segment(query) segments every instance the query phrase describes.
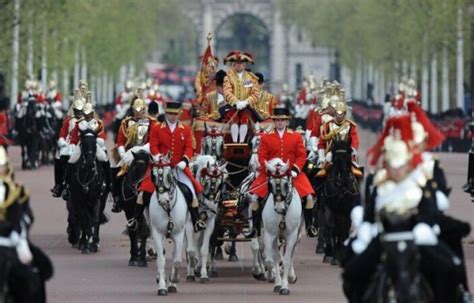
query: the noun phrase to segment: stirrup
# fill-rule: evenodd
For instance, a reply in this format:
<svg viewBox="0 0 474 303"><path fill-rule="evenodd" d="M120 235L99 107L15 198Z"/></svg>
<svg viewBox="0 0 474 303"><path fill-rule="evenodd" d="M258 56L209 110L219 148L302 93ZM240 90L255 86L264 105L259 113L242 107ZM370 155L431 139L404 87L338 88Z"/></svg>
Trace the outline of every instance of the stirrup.
<svg viewBox="0 0 474 303"><path fill-rule="evenodd" d="M207 228L207 227L206 223L200 220L198 220L194 225L194 231L197 232L198 232Z"/></svg>
<svg viewBox="0 0 474 303"><path fill-rule="evenodd" d="M128 229L133 231L137 230L138 226L138 222L136 218L131 218L131 219L127 221L127 227Z"/></svg>
<svg viewBox="0 0 474 303"><path fill-rule="evenodd" d="M317 229L313 226L308 227L310 228L306 228L306 230L308 237L312 238L317 237L318 233Z"/></svg>

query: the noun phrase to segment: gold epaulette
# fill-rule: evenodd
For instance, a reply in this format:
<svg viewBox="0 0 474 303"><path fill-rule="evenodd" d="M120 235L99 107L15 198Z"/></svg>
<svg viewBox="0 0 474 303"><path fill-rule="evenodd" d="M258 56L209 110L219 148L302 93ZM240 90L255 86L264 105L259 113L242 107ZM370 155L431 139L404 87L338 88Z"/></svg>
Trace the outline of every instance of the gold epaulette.
<svg viewBox="0 0 474 303"><path fill-rule="evenodd" d="M147 115L145 117L154 122L158 121L157 120L157 119L151 116Z"/></svg>
<svg viewBox="0 0 474 303"><path fill-rule="evenodd" d="M21 194L25 192L23 188L23 187L16 184L11 180L5 179L1 180L0 181L0 182L4 182L5 184L8 188L8 198L7 196L5 200L0 206L0 221L5 220L7 209L16 202L20 203L20 204L24 203L28 200L29 196L29 195L25 193L24 195Z"/></svg>
<svg viewBox="0 0 474 303"><path fill-rule="evenodd" d="M251 76L252 78L258 82L258 78L254 73L250 72L248 72Z"/></svg>
<svg viewBox="0 0 474 303"><path fill-rule="evenodd" d="M293 134L295 132L291 129L287 128L286 132L287 130L287 133Z"/></svg>
<svg viewBox="0 0 474 303"><path fill-rule="evenodd" d="M347 121L353 126L357 126L357 124L353 121L349 119L344 119Z"/></svg>

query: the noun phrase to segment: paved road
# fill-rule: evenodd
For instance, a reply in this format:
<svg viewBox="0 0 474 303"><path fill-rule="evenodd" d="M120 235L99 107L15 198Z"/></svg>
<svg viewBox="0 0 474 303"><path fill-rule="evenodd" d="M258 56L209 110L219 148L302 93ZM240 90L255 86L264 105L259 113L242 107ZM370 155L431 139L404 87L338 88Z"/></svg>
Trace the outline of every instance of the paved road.
<svg viewBox="0 0 474 303"><path fill-rule="evenodd" d="M284 302L345 302L341 293L340 269L321 263L321 256L314 254L314 240L304 239L297 250L295 263L298 280L296 284L291 286L291 298L281 297L272 293L272 286L265 282L255 281L251 276L251 252L248 244L238 244L239 262L233 263L222 261L218 262L219 277L214 279L207 285L182 281L179 285L179 293L170 295L163 299L156 297L157 286L155 282L155 263L150 263L148 268L132 268L127 266L129 249L127 239L121 235L126 221L122 215L113 214L111 222L104 226L101 235L101 250L98 254L82 255L68 244L65 231L66 223L66 208L62 200L52 198L49 191L53 182L53 167L43 167L35 171L19 171L19 149L13 146L10 151L17 173L17 179L26 185L32 195L32 205L36 219L32 232L32 240L45 250L52 259L55 267L55 276L48 284L48 294L49 302L154 302L158 300L174 302ZM467 154L440 154L439 156L446 169L449 182L453 187L450 213L469 222L474 226L474 203L470 203L469 197L459 189L464 182L466 172ZM474 238L472 235L466 240L465 247L467 255L471 289L474 289ZM362 139L363 148L374 141L374 135L363 134ZM181 277L186 277L183 269Z"/></svg>

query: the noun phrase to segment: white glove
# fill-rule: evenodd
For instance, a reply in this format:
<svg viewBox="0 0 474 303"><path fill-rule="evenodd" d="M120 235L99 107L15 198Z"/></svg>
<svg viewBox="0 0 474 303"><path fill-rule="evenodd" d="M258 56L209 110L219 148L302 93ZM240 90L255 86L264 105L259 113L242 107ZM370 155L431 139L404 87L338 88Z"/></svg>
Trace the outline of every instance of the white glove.
<svg viewBox="0 0 474 303"><path fill-rule="evenodd" d="M298 175L295 171L291 171L291 174L292 178L296 178Z"/></svg>
<svg viewBox="0 0 474 303"><path fill-rule="evenodd" d="M325 158L326 162L331 163L332 163L332 152L329 152L327 153Z"/></svg>
<svg viewBox="0 0 474 303"><path fill-rule="evenodd" d="M57 144L59 148L63 148L63 147L67 146L67 143L65 139L61 137L58 141Z"/></svg>
<svg viewBox="0 0 474 303"><path fill-rule="evenodd" d="M123 158L124 157L126 152L124 146L119 146L117 150L120 156L120 158Z"/></svg>
<svg viewBox="0 0 474 303"><path fill-rule="evenodd" d="M316 153L314 151L310 151L310 152L307 157L308 162L309 161L313 161L312 160L316 159Z"/></svg>
<svg viewBox="0 0 474 303"><path fill-rule="evenodd" d="M353 228L358 229L358 228L362 223L363 221L364 211L362 206L358 205L359 206L355 206L351 211L350 215L352 223Z"/></svg>
<svg viewBox="0 0 474 303"><path fill-rule="evenodd" d="M323 149L319 149L321 150L318 150L318 156L317 165L320 166L324 163L325 157L325 151Z"/></svg>
<svg viewBox="0 0 474 303"><path fill-rule="evenodd" d="M237 109L240 110L241 110L247 107L249 103L247 100L243 100L245 101L241 101L237 102Z"/></svg>
<svg viewBox="0 0 474 303"><path fill-rule="evenodd" d="M359 227L357 231L357 239L364 242L368 244L372 239L372 224L369 222L362 222Z"/></svg>
<svg viewBox="0 0 474 303"><path fill-rule="evenodd" d="M74 144L69 144L69 153L68 151L69 156L72 156L76 151L77 146Z"/></svg>
<svg viewBox="0 0 474 303"><path fill-rule="evenodd" d="M182 170L184 170L186 167L186 163L185 161L181 161L175 166L178 168Z"/></svg>
<svg viewBox="0 0 474 303"><path fill-rule="evenodd" d="M96 141L97 145L101 148L105 150L106 148L104 139L100 138L97 138Z"/></svg>
<svg viewBox="0 0 474 303"><path fill-rule="evenodd" d="M413 229L414 240L417 245L435 245L439 242L434 231L428 224L424 223L418 223Z"/></svg>
<svg viewBox="0 0 474 303"><path fill-rule="evenodd" d="M310 136L309 143L309 150L314 151L318 151L318 141L319 141L317 137L313 136L311 138Z"/></svg>

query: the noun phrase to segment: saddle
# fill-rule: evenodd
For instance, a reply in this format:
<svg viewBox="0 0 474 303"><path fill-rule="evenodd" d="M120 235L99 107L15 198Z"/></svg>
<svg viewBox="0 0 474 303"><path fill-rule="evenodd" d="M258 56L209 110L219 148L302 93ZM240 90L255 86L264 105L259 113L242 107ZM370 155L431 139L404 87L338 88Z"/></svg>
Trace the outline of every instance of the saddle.
<svg viewBox="0 0 474 303"><path fill-rule="evenodd" d="M187 185L183 183L178 181L177 184L177 185L183 194L184 197L189 208L191 206L193 199L193 194L191 190Z"/></svg>

